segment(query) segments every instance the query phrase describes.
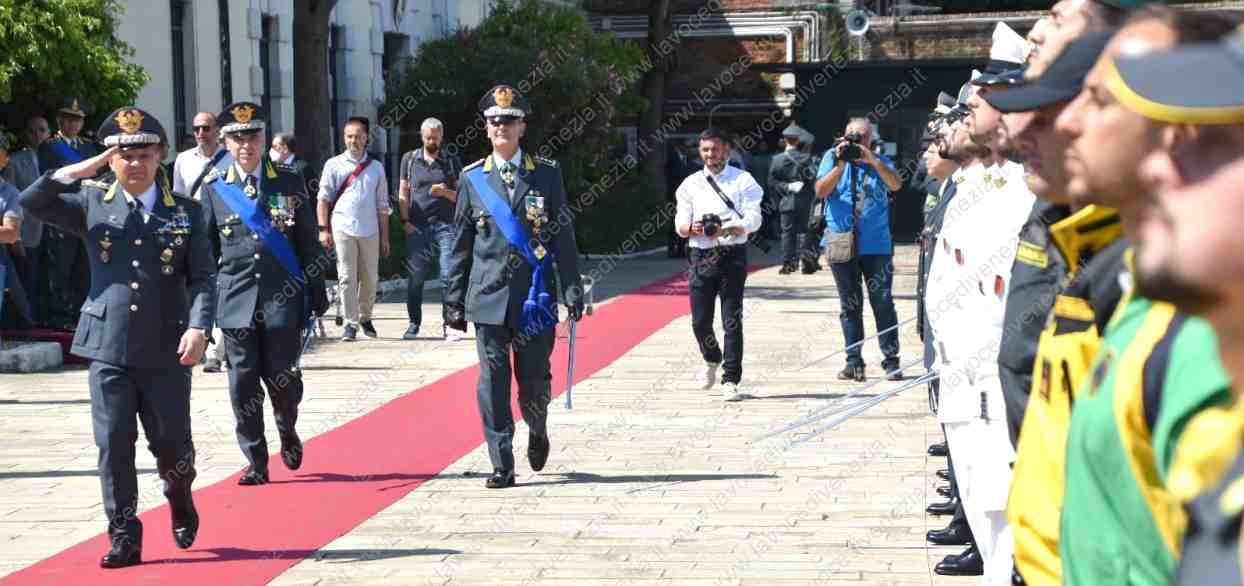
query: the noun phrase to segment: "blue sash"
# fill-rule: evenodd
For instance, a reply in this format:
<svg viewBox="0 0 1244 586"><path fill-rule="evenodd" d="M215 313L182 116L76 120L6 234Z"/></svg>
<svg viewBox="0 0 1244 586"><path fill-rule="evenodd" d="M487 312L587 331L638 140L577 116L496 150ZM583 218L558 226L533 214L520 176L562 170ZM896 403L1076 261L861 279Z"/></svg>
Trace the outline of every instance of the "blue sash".
<svg viewBox="0 0 1244 586"><path fill-rule="evenodd" d="M309 293L304 275L293 247L283 233L272 228L270 221L257 202L246 195L236 186L221 179L214 184L215 190L234 213L238 215L245 225L258 235L262 241L273 254L281 265L302 287L304 306L304 321L310 322L312 311Z"/></svg>
<svg viewBox="0 0 1244 586"><path fill-rule="evenodd" d="M78 163L82 161L86 158L73 149L63 140L58 140L52 143L52 147L56 152L70 164Z"/></svg>
<svg viewBox="0 0 1244 586"><path fill-rule="evenodd" d="M507 199L501 196L489 185L481 167L476 167L465 174L508 241L520 252L533 269L532 282L519 319L520 332L527 336L534 336L551 327L555 327L558 322L555 300L544 288L544 273L552 267L553 255L551 250L541 259L536 258L531 245L532 241L519 221L514 215Z"/></svg>

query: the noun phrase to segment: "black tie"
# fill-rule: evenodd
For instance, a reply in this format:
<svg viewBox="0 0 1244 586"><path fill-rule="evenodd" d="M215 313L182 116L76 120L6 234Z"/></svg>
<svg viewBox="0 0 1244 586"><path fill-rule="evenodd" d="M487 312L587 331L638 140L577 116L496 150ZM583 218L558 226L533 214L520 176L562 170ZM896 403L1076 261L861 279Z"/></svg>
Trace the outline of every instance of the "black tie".
<svg viewBox="0 0 1244 586"><path fill-rule="evenodd" d="M146 221L143 215L144 206L145 207L140 199L136 198L132 200L131 207L132 211L138 213L141 222L145 223Z"/></svg>

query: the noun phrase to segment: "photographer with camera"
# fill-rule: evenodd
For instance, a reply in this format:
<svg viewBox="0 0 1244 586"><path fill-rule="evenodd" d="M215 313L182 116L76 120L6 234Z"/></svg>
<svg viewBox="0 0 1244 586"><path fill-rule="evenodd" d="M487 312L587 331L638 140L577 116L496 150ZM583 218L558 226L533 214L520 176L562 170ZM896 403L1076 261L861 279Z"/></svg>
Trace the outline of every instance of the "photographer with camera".
<svg viewBox="0 0 1244 586"><path fill-rule="evenodd" d="M896 326L897 318L892 296L893 248L889 220L890 193L901 188L902 180L889 159L872 151L872 124L867 118L853 118L848 122L845 132L824 155L818 171L815 192L817 198L827 198L825 209L827 232L825 238L827 258L839 293L841 324L848 349L846 367L837 377L842 380L865 381L865 368L859 344L864 335L862 316L864 283L867 288L878 331ZM897 331L892 330L878 338L884 357L882 367L891 380L901 380L899 369L899 344Z"/></svg>
<svg viewBox="0 0 1244 586"><path fill-rule="evenodd" d="M717 369L724 364L722 397L727 401L736 401L744 397L738 388L742 372L743 338L742 322L744 286L747 274L747 247L749 234L759 229L762 220L761 213L762 188L748 172L726 164L730 155L729 141L722 131L709 127L698 136L698 148L705 167L686 178L676 190L677 209L674 228L680 236L689 237L690 283L689 287L693 329L705 364L697 379L705 390L716 382ZM721 300L725 347L724 356L715 336L713 321L718 296Z"/></svg>

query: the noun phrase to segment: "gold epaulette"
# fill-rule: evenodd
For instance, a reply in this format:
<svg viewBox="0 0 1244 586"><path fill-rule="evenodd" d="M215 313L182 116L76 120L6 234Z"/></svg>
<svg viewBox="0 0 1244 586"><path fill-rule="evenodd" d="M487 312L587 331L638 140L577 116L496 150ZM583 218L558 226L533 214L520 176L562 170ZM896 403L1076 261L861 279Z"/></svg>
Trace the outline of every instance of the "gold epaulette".
<svg viewBox="0 0 1244 586"><path fill-rule="evenodd" d="M470 164L463 168L463 172L470 170L484 163L489 157L485 157L478 160Z"/></svg>

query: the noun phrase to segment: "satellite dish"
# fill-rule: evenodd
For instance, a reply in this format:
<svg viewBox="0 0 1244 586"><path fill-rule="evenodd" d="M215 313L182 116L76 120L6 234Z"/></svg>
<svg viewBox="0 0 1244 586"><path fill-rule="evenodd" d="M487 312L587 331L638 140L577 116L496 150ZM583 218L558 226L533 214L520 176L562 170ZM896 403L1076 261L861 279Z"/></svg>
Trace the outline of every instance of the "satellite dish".
<svg viewBox="0 0 1244 586"><path fill-rule="evenodd" d="M866 34L870 27L870 18L869 13L864 10L856 9L846 15L845 20L847 31L851 36L857 37L861 37Z"/></svg>

